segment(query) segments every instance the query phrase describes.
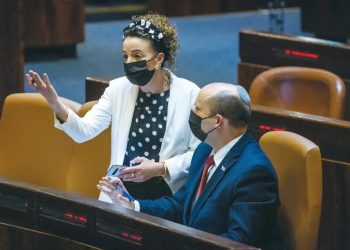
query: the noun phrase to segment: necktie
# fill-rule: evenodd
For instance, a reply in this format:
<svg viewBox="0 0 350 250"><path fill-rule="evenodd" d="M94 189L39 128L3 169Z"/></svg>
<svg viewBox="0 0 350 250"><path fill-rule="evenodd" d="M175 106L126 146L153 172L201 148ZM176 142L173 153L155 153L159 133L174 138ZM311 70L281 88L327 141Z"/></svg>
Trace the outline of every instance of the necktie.
<svg viewBox="0 0 350 250"><path fill-rule="evenodd" d="M205 163L205 165L202 174L199 186L197 191L196 198L197 199L201 194L203 190L204 186L206 183L207 179L207 175L209 167L213 165L215 163L214 160L214 155L210 155L207 159Z"/></svg>

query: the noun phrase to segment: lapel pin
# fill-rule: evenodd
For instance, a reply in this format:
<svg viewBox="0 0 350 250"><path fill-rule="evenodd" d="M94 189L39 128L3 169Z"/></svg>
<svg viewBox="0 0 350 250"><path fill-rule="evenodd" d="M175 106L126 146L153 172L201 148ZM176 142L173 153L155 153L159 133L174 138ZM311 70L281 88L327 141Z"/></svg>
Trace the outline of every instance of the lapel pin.
<svg viewBox="0 0 350 250"><path fill-rule="evenodd" d="M225 166L222 166L221 169L223 171L227 170L226 169Z"/></svg>

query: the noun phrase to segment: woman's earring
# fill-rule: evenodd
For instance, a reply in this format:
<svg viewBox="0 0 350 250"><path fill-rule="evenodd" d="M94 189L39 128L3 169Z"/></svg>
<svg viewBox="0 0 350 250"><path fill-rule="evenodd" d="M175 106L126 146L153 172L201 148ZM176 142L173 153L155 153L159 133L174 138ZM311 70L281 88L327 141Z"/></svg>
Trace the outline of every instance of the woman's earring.
<svg viewBox="0 0 350 250"><path fill-rule="evenodd" d="M155 66L155 70L158 70L159 69L159 65L157 63Z"/></svg>

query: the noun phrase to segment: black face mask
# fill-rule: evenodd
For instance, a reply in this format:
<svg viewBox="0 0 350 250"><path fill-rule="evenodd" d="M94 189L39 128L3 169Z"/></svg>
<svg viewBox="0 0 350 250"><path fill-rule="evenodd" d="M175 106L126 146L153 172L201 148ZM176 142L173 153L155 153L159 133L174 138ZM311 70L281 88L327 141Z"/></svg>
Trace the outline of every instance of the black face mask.
<svg viewBox="0 0 350 250"><path fill-rule="evenodd" d="M207 132L202 131L201 126L201 124L202 120L213 117L213 116L202 118L196 114L191 110L191 113L189 118L189 122L190 128L195 137L197 137L200 141L204 141L207 137L209 133L216 129L218 128L216 127L211 130Z"/></svg>
<svg viewBox="0 0 350 250"><path fill-rule="evenodd" d="M132 83L136 85L143 86L147 84L151 79L156 71L154 69L150 71L147 67L147 61L145 60L140 60L142 61L138 61L129 63L124 63L124 69L127 79Z"/></svg>

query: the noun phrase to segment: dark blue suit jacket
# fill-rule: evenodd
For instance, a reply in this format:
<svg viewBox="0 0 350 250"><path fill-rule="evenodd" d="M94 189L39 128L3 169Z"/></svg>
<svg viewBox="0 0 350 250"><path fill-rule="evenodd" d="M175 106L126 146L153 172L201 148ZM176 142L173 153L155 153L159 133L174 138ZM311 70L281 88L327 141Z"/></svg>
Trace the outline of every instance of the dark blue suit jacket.
<svg viewBox="0 0 350 250"><path fill-rule="evenodd" d="M265 249L281 249L276 226L276 215L279 204L278 186L276 174L270 162L256 141L247 132L230 150L205 186L202 194L194 205L192 205L199 183L204 164L212 149L208 144L203 143L198 146L193 156L187 183L171 197L164 197L153 201L149 200L139 200L142 212L177 222L198 229L240 242Z"/></svg>

